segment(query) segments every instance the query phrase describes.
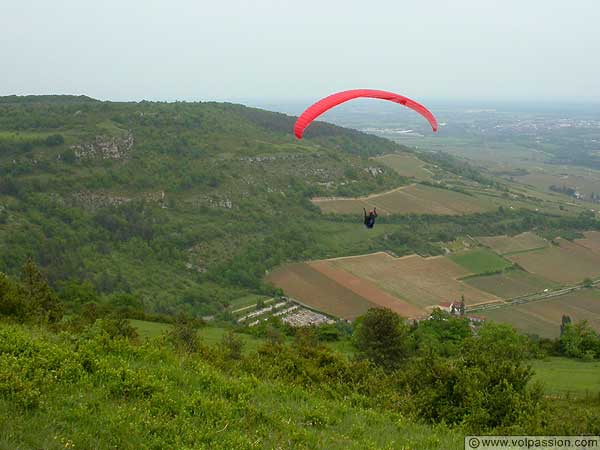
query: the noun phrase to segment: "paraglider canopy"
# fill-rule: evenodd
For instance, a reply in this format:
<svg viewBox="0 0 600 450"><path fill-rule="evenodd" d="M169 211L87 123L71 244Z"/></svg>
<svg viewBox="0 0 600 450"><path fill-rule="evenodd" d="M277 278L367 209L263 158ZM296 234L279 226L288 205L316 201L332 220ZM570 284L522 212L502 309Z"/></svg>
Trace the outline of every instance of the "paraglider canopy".
<svg viewBox="0 0 600 450"><path fill-rule="evenodd" d="M373 98L391 101L401 104L416 111L428 120L434 132L437 131L438 125L436 120L432 113L422 105L404 96L390 92L378 90L362 89L355 89L336 93L322 99L312 105L303 112L297 120L294 127L294 134L298 139L302 139L303 132L310 124L314 120L319 116L328 110L340 104L353 99L361 97L366 98Z"/></svg>

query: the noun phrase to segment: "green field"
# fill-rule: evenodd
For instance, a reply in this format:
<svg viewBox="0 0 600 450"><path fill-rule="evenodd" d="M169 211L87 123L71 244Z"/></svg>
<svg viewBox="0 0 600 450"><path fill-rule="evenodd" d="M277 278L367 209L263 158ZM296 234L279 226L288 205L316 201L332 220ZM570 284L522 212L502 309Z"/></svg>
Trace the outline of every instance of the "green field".
<svg viewBox="0 0 600 450"><path fill-rule="evenodd" d="M152 338L157 337L165 333L171 328L171 324L157 322L143 321L145 320L130 319L131 324L142 338Z"/></svg>
<svg viewBox="0 0 600 450"><path fill-rule="evenodd" d="M543 383L548 394L555 395L566 395L583 396L587 394L597 396L600 392L600 362L586 362L560 357L550 357L543 360L532 360L530 363L535 371L534 379Z"/></svg>
<svg viewBox="0 0 600 450"><path fill-rule="evenodd" d="M489 250L482 248L478 248L476 249L470 250L453 254L449 256L451 260L468 270L474 274L481 274L499 271L506 269L512 266L510 262L506 260Z"/></svg>
<svg viewBox="0 0 600 450"><path fill-rule="evenodd" d="M167 332L173 325L164 323L152 322L140 320L130 320L131 324L135 327L141 338L155 338ZM230 330L225 328L212 326L208 325L199 329L198 334L203 343L209 345L217 345L221 343L224 335ZM259 339L246 334L239 333L236 335L241 338L244 343L244 349L247 351L255 351L262 341Z"/></svg>
<svg viewBox="0 0 600 450"><path fill-rule="evenodd" d="M233 311L252 306L256 305L258 301L263 300L261 301L265 302L269 301L269 297L254 294L250 294L230 301L230 305L229 309Z"/></svg>
<svg viewBox="0 0 600 450"><path fill-rule="evenodd" d="M491 293L499 297L507 299L521 296L543 291L545 289L556 287L558 285L553 282L521 270L506 270L503 273L466 278L464 281L470 285L475 287L483 291Z"/></svg>

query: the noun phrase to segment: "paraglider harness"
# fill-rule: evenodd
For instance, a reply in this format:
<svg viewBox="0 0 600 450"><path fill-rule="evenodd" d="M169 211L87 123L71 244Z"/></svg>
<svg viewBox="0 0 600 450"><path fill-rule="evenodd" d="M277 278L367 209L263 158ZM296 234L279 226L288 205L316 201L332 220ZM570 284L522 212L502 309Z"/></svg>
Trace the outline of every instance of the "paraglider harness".
<svg viewBox="0 0 600 450"><path fill-rule="evenodd" d="M376 208L374 208L372 212L371 210L367 216L366 208L365 210L363 207L364 215L364 224L366 227L370 229L374 227L375 221L375 220L377 216Z"/></svg>

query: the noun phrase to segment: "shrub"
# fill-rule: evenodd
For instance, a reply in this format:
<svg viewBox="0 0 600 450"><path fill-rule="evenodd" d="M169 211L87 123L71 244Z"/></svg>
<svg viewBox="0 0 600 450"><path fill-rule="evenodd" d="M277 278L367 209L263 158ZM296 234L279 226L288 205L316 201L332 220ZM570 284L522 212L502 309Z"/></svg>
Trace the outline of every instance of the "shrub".
<svg viewBox="0 0 600 450"><path fill-rule="evenodd" d="M358 318L356 322L353 338L359 357L367 359L389 371L397 368L408 355L409 351L409 328L396 313L386 308L372 308L364 315Z"/></svg>

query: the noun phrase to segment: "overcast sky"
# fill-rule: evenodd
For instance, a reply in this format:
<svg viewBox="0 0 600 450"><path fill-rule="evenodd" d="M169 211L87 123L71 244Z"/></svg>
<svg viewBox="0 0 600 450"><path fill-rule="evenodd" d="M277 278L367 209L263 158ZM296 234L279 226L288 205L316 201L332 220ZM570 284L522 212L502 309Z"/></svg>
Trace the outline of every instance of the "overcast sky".
<svg viewBox="0 0 600 450"><path fill-rule="evenodd" d="M58 93L84 94L106 100L241 100L278 101L314 99L334 91L360 87L392 90L417 99L514 99L522 96L532 100L600 100L600 1L596 0L430 0L422 1L382 0L173 0L0 0L0 95Z"/></svg>

